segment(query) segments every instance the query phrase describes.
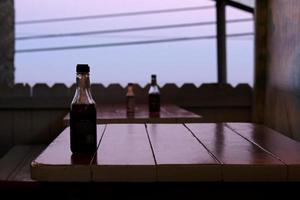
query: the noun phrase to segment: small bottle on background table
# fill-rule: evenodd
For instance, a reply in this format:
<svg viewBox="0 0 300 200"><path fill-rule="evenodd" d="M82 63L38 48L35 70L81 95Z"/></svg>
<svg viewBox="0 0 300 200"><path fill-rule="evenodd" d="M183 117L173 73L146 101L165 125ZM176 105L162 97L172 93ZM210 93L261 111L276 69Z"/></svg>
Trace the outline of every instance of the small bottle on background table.
<svg viewBox="0 0 300 200"><path fill-rule="evenodd" d="M156 75L151 75L151 83L150 88L148 94L148 103L149 115L154 117L158 117L160 114L160 93L159 88L157 84L157 82Z"/></svg>
<svg viewBox="0 0 300 200"><path fill-rule="evenodd" d="M129 83L127 87L126 100L126 105L127 115L130 116L134 115L135 109L135 96L133 88L133 84L131 83Z"/></svg>

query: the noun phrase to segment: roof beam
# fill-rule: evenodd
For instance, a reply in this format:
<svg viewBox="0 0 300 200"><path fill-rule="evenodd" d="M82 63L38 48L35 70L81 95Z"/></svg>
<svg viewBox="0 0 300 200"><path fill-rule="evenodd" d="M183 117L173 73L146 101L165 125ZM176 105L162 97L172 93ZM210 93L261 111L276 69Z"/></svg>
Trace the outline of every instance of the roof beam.
<svg viewBox="0 0 300 200"><path fill-rule="evenodd" d="M238 2L231 0L222 0L220 1L225 1L225 4L236 8L240 9L244 11L249 12L254 14L254 8L251 7L244 4L242 4ZM217 2L221 0L213 0Z"/></svg>
<svg viewBox="0 0 300 200"><path fill-rule="evenodd" d="M231 0L225 0L226 5L227 5L243 10L247 12L254 13L254 8L248 6Z"/></svg>
<svg viewBox="0 0 300 200"><path fill-rule="evenodd" d="M216 2L216 6L217 34L217 67L218 79L218 83L222 84L227 83L227 61L226 56L227 58L226 47L226 17L225 8L226 4L224 0L219 0Z"/></svg>

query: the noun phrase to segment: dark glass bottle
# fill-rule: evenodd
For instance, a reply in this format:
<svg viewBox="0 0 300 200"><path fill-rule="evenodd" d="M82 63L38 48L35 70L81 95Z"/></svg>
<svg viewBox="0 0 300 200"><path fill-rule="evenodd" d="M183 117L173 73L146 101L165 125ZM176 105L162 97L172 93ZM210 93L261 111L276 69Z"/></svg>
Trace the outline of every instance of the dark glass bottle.
<svg viewBox="0 0 300 200"><path fill-rule="evenodd" d="M151 83L148 95L148 102L149 112L150 116L159 116L160 112L160 93L159 88L157 84L156 75L151 75Z"/></svg>
<svg viewBox="0 0 300 200"><path fill-rule="evenodd" d="M135 96L133 88L133 84L131 83L129 83L127 88L126 99L126 105L127 115L129 115L129 116L134 114L135 110Z"/></svg>
<svg viewBox="0 0 300 200"><path fill-rule="evenodd" d="M90 72L89 66L84 64L78 64L76 70L77 74L76 79L76 91L73 99L71 104L70 119L70 141L71 151L74 153L95 153L97 149L97 138L96 115L96 106L91 94L90 89L89 70Z"/></svg>

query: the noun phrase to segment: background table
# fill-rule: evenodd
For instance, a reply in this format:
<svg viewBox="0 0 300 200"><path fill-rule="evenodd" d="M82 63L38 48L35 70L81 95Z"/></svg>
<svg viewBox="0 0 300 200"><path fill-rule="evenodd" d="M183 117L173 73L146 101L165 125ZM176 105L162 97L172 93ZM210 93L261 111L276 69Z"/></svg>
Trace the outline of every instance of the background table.
<svg viewBox="0 0 300 200"><path fill-rule="evenodd" d="M249 123L216 123L205 124L194 123L192 124L118 124L98 125L98 149L93 156L75 156L70 152L69 141L69 128L65 129L31 165L32 178L41 181L85 181L108 182L130 182L183 181L300 181L300 144L266 127Z"/></svg>
<svg viewBox="0 0 300 200"><path fill-rule="evenodd" d="M150 117L149 114L147 105L143 104L139 105L136 105L134 115L127 116L126 109L126 105L109 105L105 104L97 106L97 124L118 123L195 123L203 121L201 116L188 111L184 109L174 105L161 105L160 117ZM69 125L69 113L64 119L65 125Z"/></svg>

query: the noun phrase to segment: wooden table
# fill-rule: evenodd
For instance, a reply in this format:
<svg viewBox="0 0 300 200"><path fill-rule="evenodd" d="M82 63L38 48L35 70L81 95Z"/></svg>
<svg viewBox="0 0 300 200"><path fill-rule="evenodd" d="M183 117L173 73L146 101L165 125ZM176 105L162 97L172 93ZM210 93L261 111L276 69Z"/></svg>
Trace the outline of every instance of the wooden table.
<svg viewBox="0 0 300 200"><path fill-rule="evenodd" d="M126 105L109 105L103 104L105 105L97 105L97 124L120 123L197 123L202 121L202 117L177 106L173 105L162 105L161 107L160 116L152 117L154 116L149 116L148 107L144 104L140 105L136 105L134 115L127 115L126 110ZM64 124L69 126L69 113L64 119Z"/></svg>
<svg viewBox="0 0 300 200"><path fill-rule="evenodd" d="M65 129L48 147L45 151L41 153L31 165L32 178L41 181L72 181L87 182L91 181L100 182L138 182L201 181L230 181L300 181L300 143L264 126L247 123L194 123L192 124L116 124L98 125L98 149L93 156L75 156L70 152L69 141L69 128Z"/></svg>

